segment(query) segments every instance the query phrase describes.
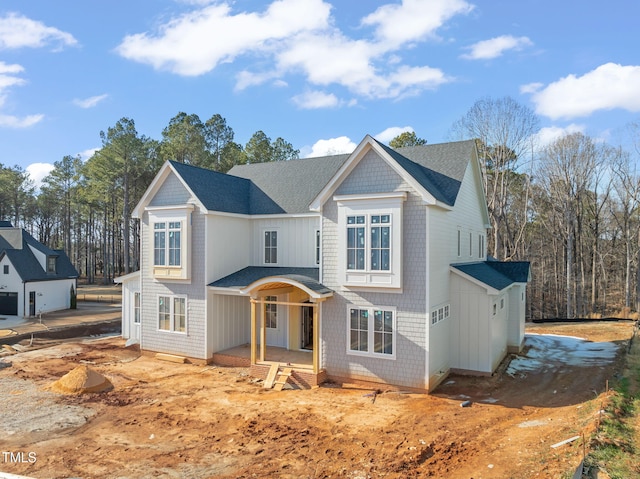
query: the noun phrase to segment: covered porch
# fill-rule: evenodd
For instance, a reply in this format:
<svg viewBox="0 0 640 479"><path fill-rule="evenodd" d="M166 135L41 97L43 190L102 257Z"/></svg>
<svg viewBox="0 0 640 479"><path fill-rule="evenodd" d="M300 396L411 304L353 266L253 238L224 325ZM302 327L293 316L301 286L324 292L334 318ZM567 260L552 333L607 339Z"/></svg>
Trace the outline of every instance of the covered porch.
<svg viewBox="0 0 640 479"><path fill-rule="evenodd" d="M249 309L241 321L248 321L248 343L231 345L220 351L213 351L212 362L232 366L249 366L253 376L265 378L272 365L293 369L293 378L305 385L316 385L322 382L325 375L321 363L320 356L321 304L334 293L317 281L318 268L248 267L209 285L210 289L219 294L243 296L248 299Z"/></svg>

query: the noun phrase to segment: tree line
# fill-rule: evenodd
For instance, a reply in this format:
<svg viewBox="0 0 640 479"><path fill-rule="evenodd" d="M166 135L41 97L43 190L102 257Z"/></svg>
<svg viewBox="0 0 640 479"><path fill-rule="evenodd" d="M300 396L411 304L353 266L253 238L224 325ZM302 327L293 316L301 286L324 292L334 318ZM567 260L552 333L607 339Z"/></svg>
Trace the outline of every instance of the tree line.
<svg viewBox="0 0 640 479"><path fill-rule="evenodd" d="M140 225L131 216L132 209L138 202L165 160L173 160L226 173L233 165L299 158L299 151L283 138L273 140L262 131L255 132L244 146L234 141L234 132L221 115L216 114L203 123L197 115L181 112L170 120L159 141L137 133L134 119L122 118L115 125L100 133L102 146L84 163L79 156L66 156L54 163L54 168L44 179L38 191L26 171L19 167L8 167L0 164L0 219L9 220L16 226L23 227L41 242L54 249L64 249L78 271L90 283L98 282L111 283L114 277L139 269L140 256Z"/></svg>
<svg viewBox="0 0 640 479"><path fill-rule="evenodd" d="M529 286L527 310L530 318L602 316L617 314L622 308L640 310L640 175L635 166L640 153L640 124L627 125L630 151L580 133L567 134L547 144L538 143L539 120L533 111L510 98L481 98L450 129L451 140L475 138L483 173L483 179L492 229L488 233L488 253L499 260L531 260L532 281ZM24 169L0 165L0 218L20 225L49 247L65 250L82 276L90 282L111 282L114 277L139 269L140 226L130 214L164 161L169 159L223 172L238 164L297 159L300 152L282 137L272 141L262 130L255 133L244 146L234 141L234 131L218 113L203 123L196 114L178 113L168 124L158 141L137 133L133 119L123 118L99 135L103 145L85 163L77 156L66 156L55 164L38 192ZM426 144L413 132L402 133L388 143L394 148Z"/></svg>

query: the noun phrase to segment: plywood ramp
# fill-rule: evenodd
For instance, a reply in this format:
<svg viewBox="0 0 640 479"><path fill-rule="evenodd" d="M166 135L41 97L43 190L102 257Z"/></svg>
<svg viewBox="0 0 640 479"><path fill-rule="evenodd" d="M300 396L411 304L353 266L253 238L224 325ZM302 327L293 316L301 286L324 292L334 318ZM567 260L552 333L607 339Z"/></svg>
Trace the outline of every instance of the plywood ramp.
<svg viewBox="0 0 640 479"><path fill-rule="evenodd" d="M271 389L273 387L279 367L278 364L272 364L270 368L266 378L263 384L263 388L267 389Z"/></svg>

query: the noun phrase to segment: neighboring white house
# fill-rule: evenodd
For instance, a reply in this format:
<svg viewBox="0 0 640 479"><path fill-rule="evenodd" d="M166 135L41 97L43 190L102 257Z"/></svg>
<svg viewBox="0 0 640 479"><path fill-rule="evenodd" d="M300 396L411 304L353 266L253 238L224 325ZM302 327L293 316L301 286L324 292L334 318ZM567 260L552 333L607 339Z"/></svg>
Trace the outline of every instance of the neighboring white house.
<svg viewBox="0 0 640 479"><path fill-rule="evenodd" d="M53 250L40 243L23 229L13 227L10 222L0 220L0 316L10 316L31 317L43 313L70 308L71 291L77 291L77 272L64 252L60 250Z"/></svg>
<svg viewBox="0 0 640 479"><path fill-rule="evenodd" d="M529 263L487 261L486 236L489 221L475 141L467 141L392 149L367 135L352 154L346 155L237 166L227 175L174 162L165 163L132 213L141 220L141 271L122 279L128 299L123 298L123 336L138 338L142 349L226 364L250 364L254 374L265 375L269 364L292 364L296 380L314 385L326 379L378 382L430 391L451 371L490 374L509 350L519 351L524 337L524 310Z"/></svg>

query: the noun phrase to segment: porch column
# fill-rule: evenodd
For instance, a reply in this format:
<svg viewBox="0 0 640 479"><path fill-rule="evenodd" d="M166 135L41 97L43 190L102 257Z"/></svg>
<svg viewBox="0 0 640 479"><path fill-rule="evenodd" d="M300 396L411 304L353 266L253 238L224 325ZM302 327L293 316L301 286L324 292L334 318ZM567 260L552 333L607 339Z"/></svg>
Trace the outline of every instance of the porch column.
<svg viewBox="0 0 640 479"><path fill-rule="evenodd" d="M256 309L256 300L250 297L251 313L251 336L250 340L251 354L251 364L256 364L257 354L257 340Z"/></svg>
<svg viewBox="0 0 640 479"><path fill-rule="evenodd" d="M319 368L319 307L320 303L313 303L313 345L312 357L313 361L313 373L317 375Z"/></svg>
<svg viewBox="0 0 640 479"><path fill-rule="evenodd" d="M260 338L261 336L260 345L260 362L264 362L266 355L266 327L264 301L262 297L259 302L260 306L261 323Z"/></svg>

